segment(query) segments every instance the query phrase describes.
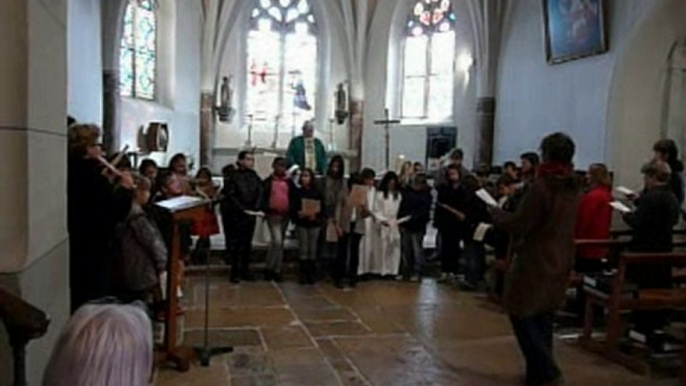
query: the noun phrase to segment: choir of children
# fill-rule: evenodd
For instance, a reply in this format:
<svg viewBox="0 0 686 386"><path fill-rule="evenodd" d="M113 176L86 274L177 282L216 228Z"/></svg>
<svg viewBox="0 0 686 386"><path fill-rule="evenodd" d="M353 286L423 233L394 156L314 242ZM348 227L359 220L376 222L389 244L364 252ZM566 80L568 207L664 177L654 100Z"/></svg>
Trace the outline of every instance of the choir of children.
<svg viewBox="0 0 686 386"><path fill-rule="evenodd" d="M72 251L72 290L81 296L73 299L75 307L100 296L115 294L125 301L141 300L153 306L161 301L171 241L171 223L148 210L153 203L185 195L193 195L220 202L228 253L231 257L231 281L253 280L249 267L257 218L262 218L269 229L270 241L266 262L265 279L281 282L285 240L289 223L295 226L299 251L299 282L304 285L315 284L317 260L327 248L337 250L333 275L335 287L356 287L360 275L371 274L417 282L428 273L423 242L433 212L433 225L438 229L437 244L442 283L455 283L467 291L479 288L486 271L486 245L493 247L496 259L510 268L495 280L495 292L500 292L527 363L527 384L553 384L562 377L552 354L553 314L564 300L572 267L582 273L602 271L609 250L601 248L574 248L574 239L609 239L612 213L611 177L605 164L591 164L586 176L586 193L579 195L581 179L574 175L572 161L576 148L570 137L560 132L546 137L541 144L542 161L536 153L522 153L520 170L513 162L506 162L497 183L492 183L490 167L480 166L473 174L462 165L463 151L453 150L435 178L436 199L420 164L405 162L399 175L389 170L377 185L375 171L366 168L346 179L343 157L332 157L325 177L319 179L311 169L302 169L296 181L287 171L286 159L278 157L272 162L273 173L263 181L254 170L254 155L248 151L239 152L236 167L224 167L224 187L221 191L214 185L210 168L201 168L193 179L188 176L189 164L183 153L172 157L167 170L159 170L154 160L143 160L136 176L126 158L114 157L108 163L99 152L97 128L85 125L70 128L69 198ZM684 198L683 167L674 141L661 139L654 146L655 158L642 169L645 185L641 194L626 194L636 208L622 217L633 230L632 252L671 252L673 227L678 223ZM213 208L202 222L181 229L183 254L190 256L190 234L200 236L195 249L210 250L210 235L220 232ZM668 269L627 271L627 278L640 285L647 283L654 288L671 285L672 272ZM647 312L634 314L634 325L653 328L665 315ZM93 226L91 216L104 203L109 203L101 221ZM496 197L487 204L485 191ZM112 252L106 248L112 239L116 247Z"/></svg>

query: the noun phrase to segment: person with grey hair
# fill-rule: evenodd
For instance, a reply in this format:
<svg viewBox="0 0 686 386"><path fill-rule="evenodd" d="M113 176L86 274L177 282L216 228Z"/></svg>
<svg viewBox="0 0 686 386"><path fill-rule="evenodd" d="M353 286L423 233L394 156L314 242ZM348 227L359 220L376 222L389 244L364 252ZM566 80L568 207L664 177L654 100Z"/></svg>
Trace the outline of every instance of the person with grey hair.
<svg viewBox="0 0 686 386"><path fill-rule="evenodd" d="M63 329L44 373L43 386L145 386L149 384L153 367L152 329L150 320L142 308L130 305L93 305L87 304L78 309Z"/></svg>
<svg viewBox="0 0 686 386"><path fill-rule="evenodd" d="M678 200L670 185L671 177L671 169L668 163L661 161L653 161L643 167L642 171L644 178L645 189L641 196L635 200L636 210L623 216L625 221L634 231L632 242L632 251L637 252L670 252L672 248L672 229L678 222L680 210Z"/></svg>
<svg viewBox="0 0 686 386"><path fill-rule="evenodd" d="M292 139L288 147L286 158L287 158L287 168L297 165L302 169L308 168L314 171L317 175L321 175L326 171L327 165L327 157L325 148L321 140L314 137L314 127L312 121L304 121L302 128L302 135Z"/></svg>

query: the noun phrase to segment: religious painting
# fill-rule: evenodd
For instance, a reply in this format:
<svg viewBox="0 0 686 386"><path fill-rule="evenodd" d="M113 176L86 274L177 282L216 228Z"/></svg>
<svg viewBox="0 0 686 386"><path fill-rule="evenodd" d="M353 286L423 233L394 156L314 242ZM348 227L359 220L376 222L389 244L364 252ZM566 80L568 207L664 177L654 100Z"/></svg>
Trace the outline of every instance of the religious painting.
<svg viewBox="0 0 686 386"><path fill-rule="evenodd" d="M608 41L606 33L606 7L605 0L543 0L544 14L544 26L545 30L547 59L550 64L556 64L589 56L601 54L608 50Z"/></svg>

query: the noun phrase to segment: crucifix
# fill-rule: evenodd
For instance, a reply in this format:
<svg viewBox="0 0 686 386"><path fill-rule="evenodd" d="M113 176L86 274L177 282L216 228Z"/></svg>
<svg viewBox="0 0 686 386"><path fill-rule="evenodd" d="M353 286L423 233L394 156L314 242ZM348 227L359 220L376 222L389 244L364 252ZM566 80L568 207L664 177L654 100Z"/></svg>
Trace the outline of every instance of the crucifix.
<svg viewBox="0 0 686 386"><path fill-rule="evenodd" d="M390 171L390 129L391 125L399 124L402 121L395 119L391 120L389 116L389 110L387 107L385 110L385 118L381 120L375 120L374 123L376 125L384 125L385 131L385 165L386 171Z"/></svg>
<svg viewBox="0 0 686 386"><path fill-rule="evenodd" d="M273 142L271 147L275 150L278 146L279 132L279 127L281 116L282 115L276 115L275 118L274 135Z"/></svg>
<svg viewBox="0 0 686 386"><path fill-rule="evenodd" d="M252 134L254 119L254 115L252 114L248 114L247 116L249 120L248 131L247 139L244 146L248 148L252 147Z"/></svg>

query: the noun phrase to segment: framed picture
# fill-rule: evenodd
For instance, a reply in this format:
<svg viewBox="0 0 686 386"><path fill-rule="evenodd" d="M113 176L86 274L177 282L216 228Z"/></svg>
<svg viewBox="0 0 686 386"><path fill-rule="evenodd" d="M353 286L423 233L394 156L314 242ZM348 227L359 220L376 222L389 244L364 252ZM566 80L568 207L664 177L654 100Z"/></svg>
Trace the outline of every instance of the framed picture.
<svg viewBox="0 0 686 386"><path fill-rule="evenodd" d="M556 64L606 52L609 46L606 31L606 0L543 0L544 22L547 59L550 64Z"/></svg>

